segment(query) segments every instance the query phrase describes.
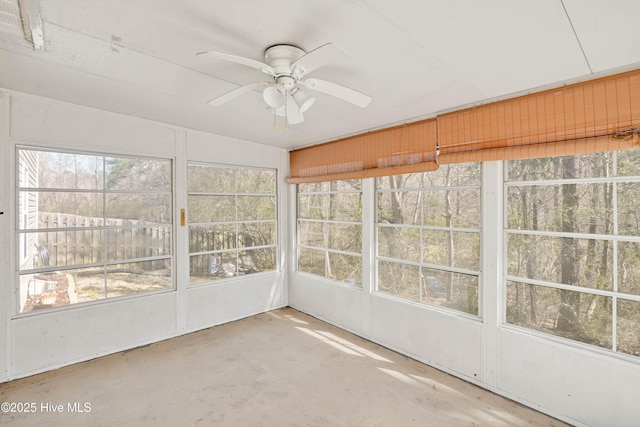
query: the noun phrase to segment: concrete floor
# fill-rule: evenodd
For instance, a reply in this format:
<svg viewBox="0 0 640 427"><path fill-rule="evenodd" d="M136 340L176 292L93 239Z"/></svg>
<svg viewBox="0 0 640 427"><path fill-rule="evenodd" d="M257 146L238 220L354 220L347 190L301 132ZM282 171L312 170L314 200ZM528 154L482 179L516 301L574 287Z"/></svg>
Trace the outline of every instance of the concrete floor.
<svg viewBox="0 0 640 427"><path fill-rule="evenodd" d="M129 351L123 352L0 385L0 402L35 404L35 413L0 413L0 424L16 426L142 426L477 426L559 426L563 423L379 346L292 309L288 308L274 311Z"/></svg>

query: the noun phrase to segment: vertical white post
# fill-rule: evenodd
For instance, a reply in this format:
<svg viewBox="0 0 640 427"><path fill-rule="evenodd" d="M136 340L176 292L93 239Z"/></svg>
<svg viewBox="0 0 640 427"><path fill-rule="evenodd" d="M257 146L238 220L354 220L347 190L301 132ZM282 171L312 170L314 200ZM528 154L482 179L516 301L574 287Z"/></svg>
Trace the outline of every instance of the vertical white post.
<svg viewBox="0 0 640 427"><path fill-rule="evenodd" d="M482 207L481 260L482 270L480 288L480 314L483 320L482 349L482 381L490 388L496 387L497 383L499 355L499 341L498 326L502 320L503 292L503 220L504 216L503 201L503 161L482 162Z"/></svg>
<svg viewBox="0 0 640 427"><path fill-rule="evenodd" d="M362 268L363 272L362 283L362 334L366 337L371 336L371 306L372 294L375 284L375 208L375 178L363 179L362 198Z"/></svg>
<svg viewBox="0 0 640 427"><path fill-rule="evenodd" d="M175 238L174 247L176 251L174 256L175 264L174 268L177 290L177 330L178 334L186 332L187 327L187 290L189 279L189 235L185 217L185 225L181 225L181 210L185 209L185 216L188 216L187 207L188 198L187 187L187 167L186 152L187 138L186 131L182 130L176 130L176 138L175 142L176 152L174 171L175 171L174 180L175 201L174 216Z"/></svg>
<svg viewBox="0 0 640 427"><path fill-rule="evenodd" d="M14 263L14 250L10 250L15 247L15 233L12 233L13 203L8 202L12 199L9 192L14 191L15 184L11 174L15 171L14 158L9 154L15 151L10 149L10 93L5 91L0 91L0 213L0 242L4 242L0 247L0 283L4 284L4 297L0 303L0 342L3 346L3 351L0 351L0 379L7 378L10 374L11 334L11 315L15 305L16 285Z"/></svg>

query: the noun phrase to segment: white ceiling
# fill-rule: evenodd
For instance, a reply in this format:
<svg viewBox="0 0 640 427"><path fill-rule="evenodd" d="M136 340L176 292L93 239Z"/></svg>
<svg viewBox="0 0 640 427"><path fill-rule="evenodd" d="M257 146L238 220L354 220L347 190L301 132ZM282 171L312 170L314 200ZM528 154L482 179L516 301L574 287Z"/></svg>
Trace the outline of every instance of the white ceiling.
<svg viewBox="0 0 640 427"><path fill-rule="evenodd" d="M640 67L640 0L287 0L40 0L45 45L43 50L34 50L27 42L0 28L0 86L180 126L285 148L300 147L387 126L433 116L437 113L476 103ZM310 76L330 80L370 95L374 99L366 110L319 93L315 104L305 115L305 122L285 130L272 131L273 117L266 109L259 92L251 92L220 107L209 107L207 101L233 88L265 78L258 70L194 54L208 49L263 60L264 49L274 44L289 43L308 51L328 42L335 43L349 53L351 57L315 70Z"/></svg>

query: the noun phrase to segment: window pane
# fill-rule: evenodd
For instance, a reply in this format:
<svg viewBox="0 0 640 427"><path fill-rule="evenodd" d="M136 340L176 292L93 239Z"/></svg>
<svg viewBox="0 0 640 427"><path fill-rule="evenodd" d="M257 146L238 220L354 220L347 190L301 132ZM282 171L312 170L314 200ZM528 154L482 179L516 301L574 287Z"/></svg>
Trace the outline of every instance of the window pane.
<svg viewBox="0 0 640 427"><path fill-rule="evenodd" d="M259 223L242 223L238 224L239 232L239 247L263 246L276 244L276 222L261 222Z"/></svg>
<svg viewBox="0 0 640 427"><path fill-rule="evenodd" d="M612 271L613 259L612 242L601 240L507 234L508 270L509 275L598 289L613 290L613 282Z"/></svg>
<svg viewBox="0 0 640 427"><path fill-rule="evenodd" d="M624 293L638 295L640 295L640 243L636 242L618 242L618 291Z"/></svg>
<svg viewBox="0 0 640 427"><path fill-rule="evenodd" d="M276 219L276 198L269 196L238 196L238 220L263 220Z"/></svg>
<svg viewBox="0 0 640 427"><path fill-rule="evenodd" d="M621 299L617 300L617 350L629 354L640 356L640 302Z"/></svg>
<svg viewBox="0 0 640 427"><path fill-rule="evenodd" d="M321 248L325 248L325 227L328 225L324 222L311 222L299 220L298 237L299 244Z"/></svg>
<svg viewBox="0 0 640 427"><path fill-rule="evenodd" d="M104 230L80 230L76 231L67 231L32 233L22 233L18 235L19 240L26 237L27 241L32 242L35 246L32 252L33 257L31 262L22 263L21 270L34 268L59 267L95 263L103 261L102 252Z"/></svg>
<svg viewBox="0 0 640 427"><path fill-rule="evenodd" d="M579 184L527 186L512 186L508 188L508 228L548 231L589 233L590 234L611 234L613 217L611 200L612 194L612 184L599 183L597 184Z"/></svg>
<svg viewBox="0 0 640 427"><path fill-rule="evenodd" d="M305 272L316 274L321 276L325 276L325 252L321 251L304 248L299 248L298 269Z"/></svg>
<svg viewBox="0 0 640 427"><path fill-rule="evenodd" d="M222 250L235 249L236 245L236 237L235 224L214 224L216 225L193 226L189 226L189 253L197 252L216 251Z"/></svg>
<svg viewBox="0 0 640 427"><path fill-rule="evenodd" d="M480 234L463 232L431 230L423 230L423 262L426 263L475 270L480 269Z"/></svg>
<svg viewBox="0 0 640 427"><path fill-rule="evenodd" d="M250 274L259 272L272 271L276 269L276 247L272 247L268 248L251 249L239 252L238 266L239 268L239 274Z"/></svg>
<svg viewBox="0 0 640 427"><path fill-rule="evenodd" d="M103 230L103 235L106 242L106 257L108 261L113 261L130 259L135 258L170 255L172 243L171 232L171 227L138 227L134 228L116 228Z"/></svg>
<svg viewBox="0 0 640 427"><path fill-rule="evenodd" d="M342 251L357 253L361 253L362 249L362 227L359 225L328 223L329 233L329 248Z"/></svg>
<svg viewBox="0 0 640 427"><path fill-rule="evenodd" d="M106 202L105 217L111 220L131 220L139 222L160 223L171 223L172 219L172 213L171 209L172 203L170 193L143 194L139 193L106 194ZM121 225L123 222L113 221L108 225Z"/></svg>
<svg viewBox="0 0 640 427"><path fill-rule="evenodd" d="M319 182L317 183L308 183L298 184L298 193L322 192L329 191L329 182Z"/></svg>
<svg viewBox="0 0 640 427"><path fill-rule="evenodd" d="M634 149L617 151L617 176L640 176L640 150Z"/></svg>
<svg viewBox="0 0 640 427"><path fill-rule="evenodd" d="M416 266L390 262L382 261L378 261L378 280L377 289L378 291L390 294L413 301L419 301L420 283L420 267Z"/></svg>
<svg viewBox="0 0 640 427"><path fill-rule="evenodd" d="M240 193L255 193L276 194L276 172L273 170L266 170L246 168L241 168L236 170L237 190Z"/></svg>
<svg viewBox="0 0 640 427"><path fill-rule="evenodd" d="M145 159L121 157L106 157L106 189L111 190L140 191L171 191L171 162L167 160Z"/></svg>
<svg viewBox="0 0 640 427"><path fill-rule="evenodd" d="M381 223L398 224L421 224L421 206L422 192L418 191L395 191L391 192L378 193L377 222Z"/></svg>
<svg viewBox="0 0 640 427"><path fill-rule="evenodd" d="M188 222L193 223L220 222L234 222L236 218L235 196L213 196L191 195L188 198Z"/></svg>
<svg viewBox="0 0 640 427"><path fill-rule="evenodd" d="M378 226L378 256L420 262L420 230L416 228L383 227Z"/></svg>
<svg viewBox="0 0 640 427"><path fill-rule="evenodd" d="M188 192L194 192L217 193L235 193L235 170L231 168L192 164L188 164Z"/></svg>
<svg viewBox="0 0 640 427"><path fill-rule="evenodd" d="M423 289L422 294L423 302L448 308L476 315L478 314L478 276L465 274L456 273L433 269L422 268L422 283Z"/></svg>
<svg viewBox="0 0 640 427"><path fill-rule="evenodd" d="M507 282L507 323L518 325L551 334L606 348L611 348L612 326L612 299L607 297L514 282Z"/></svg>
<svg viewBox="0 0 640 427"><path fill-rule="evenodd" d="M634 236L640 236L640 211L638 208L638 202L640 199L640 183L636 182L632 183L618 183L618 233L623 235Z"/></svg>
<svg viewBox="0 0 640 427"><path fill-rule="evenodd" d="M480 228L480 189L470 189L468 190L436 190L423 192L424 220L424 225L435 226L465 228Z"/></svg>
<svg viewBox="0 0 640 427"><path fill-rule="evenodd" d="M32 176L27 186L32 187L59 189L90 190L103 190L103 157L82 154L66 153L59 153L20 149L18 153L19 167L26 166Z"/></svg>
<svg viewBox="0 0 640 427"><path fill-rule="evenodd" d="M232 277L236 275L236 251L225 252L208 255L194 255L190 256L190 284L206 282L224 278Z"/></svg>
<svg viewBox="0 0 640 427"><path fill-rule="evenodd" d="M29 222L29 224L41 228L81 227L91 222L96 226L102 225L103 207L103 193L67 192L33 192L19 192L19 198L26 197L33 201L26 206L22 202L19 207L19 215L33 215L37 222Z"/></svg>
<svg viewBox="0 0 640 427"><path fill-rule="evenodd" d="M329 252L328 257L329 258L328 273L330 278L351 284L361 286L362 268L362 264L361 257L334 253Z"/></svg>
<svg viewBox="0 0 640 427"><path fill-rule="evenodd" d="M455 164L441 165L436 171L425 173L425 186L437 187L460 186L477 186L481 185L481 163L462 163L460 164Z"/></svg>
<svg viewBox="0 0 640 427"><path fill-rule="evenodd" d="M523 181L546 180L554 180L568 178L566 166L570 162L574 163L571 167L572 171L571 175L575 177L586 178L593 178L610 176L612 169L612 153L605 153L596 153L570 156L517 160L512 160L508 162L507 175L507 181Z"/></svg>
<svg viewBox="0 0 640 427"><path fill-rule="evenodd" d="M327 205L326 203L327 199L326 195L320 194L312 194L308 195L298 195L298 217L305 219L327 219Z"/></svg>
<svg viewBox="0 0 640 427"><path fill-rule="evenodd" d="M329 219L336 221L345 221L360 222L362 217L362 210L361 193L343 193L341 194L330 194L328 202L329 204Z"/></svg>
<svg viewBox="0 0 640 427"><path fill-rule="evenodd" d="M108 266L106 270L107 276L107 297L113 297L128 296L151 291L155 291L172 288L171 269L171 261L168 259L157 260L133 263L119 264Z"/></svg>
<svg viewBox="0 0 640 427"><path fill-rule="evenodd" d="M425 178L423 173L415 173L411 174L397 175L376 178L376 189L385 189L390 190L402 188L421 188L424 186Z"/></svg>

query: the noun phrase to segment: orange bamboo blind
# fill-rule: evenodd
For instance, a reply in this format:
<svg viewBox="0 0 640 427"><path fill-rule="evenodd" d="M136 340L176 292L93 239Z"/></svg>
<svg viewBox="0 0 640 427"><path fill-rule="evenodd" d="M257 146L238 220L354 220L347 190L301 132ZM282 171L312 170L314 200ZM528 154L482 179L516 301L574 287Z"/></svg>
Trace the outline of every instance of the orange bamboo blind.
<svg viewBox="0 0 640 427"><path fill-rule="evenodd" d="M623 149L638 146L638 133L640 129L640 70L512 99L438 116L439 164L473 161L500 160L554 156Z"/></svg>
<svg viewBox="0 0 640 427"><path fill-rule="evenodd" d="M436 170L436 120L432 119L351 137L290 152L290 163L291 177L287 179L287 183L293 184L336 180L365 178Z"/></svg>

